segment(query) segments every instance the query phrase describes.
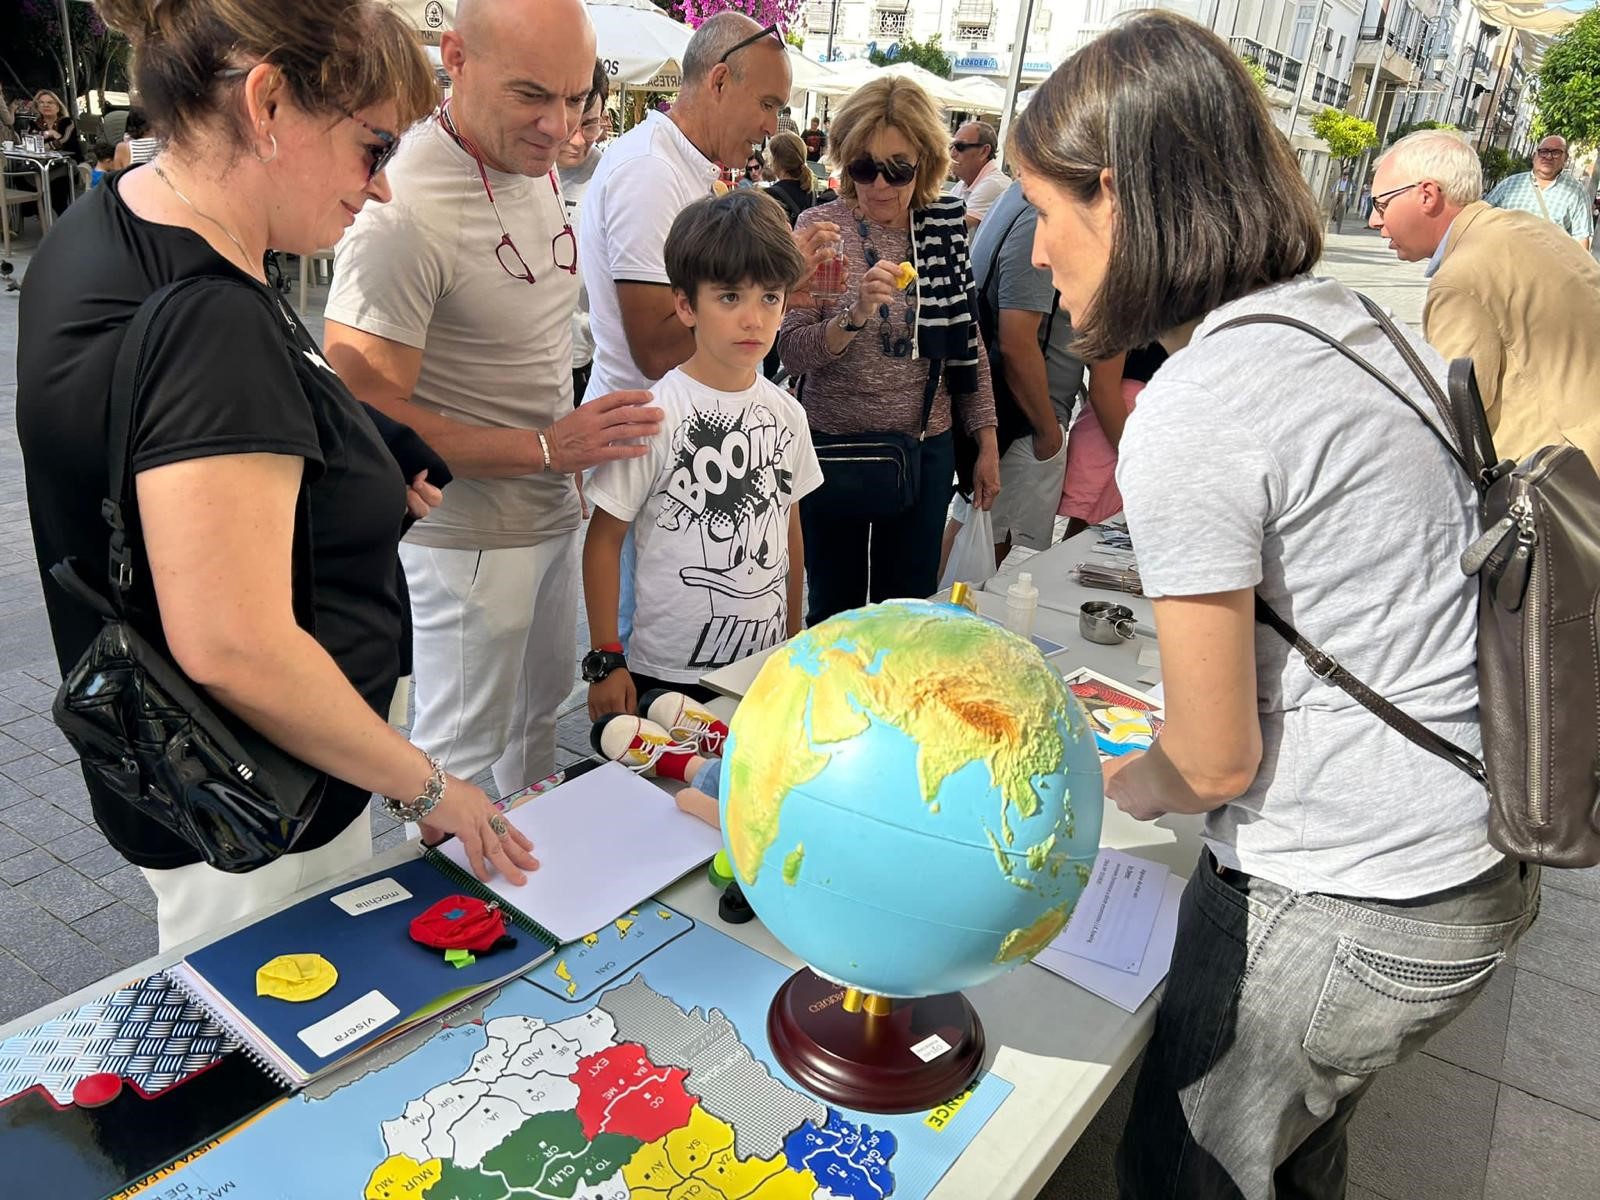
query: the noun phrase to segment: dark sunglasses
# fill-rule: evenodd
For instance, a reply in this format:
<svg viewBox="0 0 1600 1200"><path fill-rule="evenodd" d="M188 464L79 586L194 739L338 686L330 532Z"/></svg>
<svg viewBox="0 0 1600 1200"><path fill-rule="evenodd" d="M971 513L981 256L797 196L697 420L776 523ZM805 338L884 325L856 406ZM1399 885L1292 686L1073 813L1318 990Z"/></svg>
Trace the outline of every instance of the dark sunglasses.
<svg viewBox="0 0 1600 1200"><path fill-rule="evenodd" d="M970 142L954 141L950 144L950 148L953 153L962 153L969 150L978 148L985 144L981 142Z"/></svg>
<svg viewBox="0 0 1600 1200"><path fill-rule="evenodd" d="M780 48L783 44L779 28L775 23L766 26L756 33L737 43L722 54L717 61L718 64L726 64L731 56L740 50L756 43L770 36L778 40Z"/></svg>
<svg viewBox="0 0 1600 1200"><path fill-rule="evenodd" d="M385 169L400 148L400 136L388 131L374 127L350 113L345 113L348 118L359 125L377 140L377 144L369 144L364 147L369 157L369 181Z"/></svg>
<svg viewBox="0 0 1600 1200"><path fill-rule="evenodd" d="M846 166L847 173L854 182L861 185L870 185L881 175L890 186L897 187L906 186L915 180L919 164L905 162L900 160L880 161L864 155Z"/></svg>

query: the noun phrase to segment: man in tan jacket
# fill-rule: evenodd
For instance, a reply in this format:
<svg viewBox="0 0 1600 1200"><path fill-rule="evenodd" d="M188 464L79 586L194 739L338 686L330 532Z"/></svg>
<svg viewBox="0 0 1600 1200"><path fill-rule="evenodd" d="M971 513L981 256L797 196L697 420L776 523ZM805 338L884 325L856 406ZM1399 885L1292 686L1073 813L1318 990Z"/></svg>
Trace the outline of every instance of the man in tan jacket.
<svg viewBox="0 0 1600 1200"><path fill-rule="evenodd" d="M1478 157L1457 133L1427 129L1402 139L1380 159L1373 183L1373 206L1369 224L1382 232L1402 261L1429 261L1430 286L1423 313L1424 337L1447 359L1472 358L1497 452L1519 461L1541 447L1566 441L1579 447L1600 469L1600 304L1600 265L1560 228L1528 213L1498 210L1481 201L1482 183Z"/></svg>

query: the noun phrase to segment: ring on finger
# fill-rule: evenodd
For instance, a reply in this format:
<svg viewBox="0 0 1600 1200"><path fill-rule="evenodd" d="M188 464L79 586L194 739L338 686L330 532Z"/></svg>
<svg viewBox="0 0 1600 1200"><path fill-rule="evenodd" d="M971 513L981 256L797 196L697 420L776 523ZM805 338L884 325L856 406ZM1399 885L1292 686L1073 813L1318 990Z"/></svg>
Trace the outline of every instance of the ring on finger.
<svg viewBox="0 0 1600 1200"><path fill-rule="evenodd" d="M496 814L489 819L489 825L492 832L498 837L502 838L508 835L509 828L503 816Z"/></svg>

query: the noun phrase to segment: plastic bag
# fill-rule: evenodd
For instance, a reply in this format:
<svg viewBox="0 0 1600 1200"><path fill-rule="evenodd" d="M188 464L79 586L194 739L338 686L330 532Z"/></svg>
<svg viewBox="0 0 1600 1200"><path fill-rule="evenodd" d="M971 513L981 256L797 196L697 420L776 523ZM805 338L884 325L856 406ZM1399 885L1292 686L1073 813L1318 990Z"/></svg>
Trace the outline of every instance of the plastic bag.
<svg viewBox="0 0 1600 1200"><path fill-rule="evenodd" d="M955 538L941 583L941 589L949 589L957 580L976 587L996 575L993 529L990 511L973 507Z"/></svg>

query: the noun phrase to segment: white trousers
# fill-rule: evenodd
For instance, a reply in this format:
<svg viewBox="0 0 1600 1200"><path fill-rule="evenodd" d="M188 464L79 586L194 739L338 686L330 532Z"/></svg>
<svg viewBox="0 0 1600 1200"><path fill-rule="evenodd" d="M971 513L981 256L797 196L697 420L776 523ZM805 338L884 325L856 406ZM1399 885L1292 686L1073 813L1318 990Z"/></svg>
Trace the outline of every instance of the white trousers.
<svg viewBox="0 0 1600 1200"><path fill-rule="evenodd" d="M449 772L470 779L492 765L497 790L504 796L550 774L555 767L557 713L574 682L579 575L578 534L574 532L531 547L477 551L437 549L402 543L400 550L411 598L416 715L411 741L439 758Z"/></svg>
<svg viewBox="0 0 1600 1200"><path fill-rule="evenodd" d="M365 809L328 844L312 851L288 854L257 870L242 874L226 873L203 863L168 869L140 868L157 898L158 945L162 952L282 902L288 896L347 870L372 857L370 812Z"/></svg>

